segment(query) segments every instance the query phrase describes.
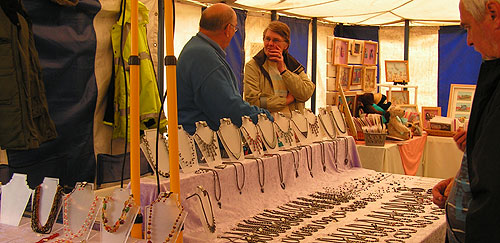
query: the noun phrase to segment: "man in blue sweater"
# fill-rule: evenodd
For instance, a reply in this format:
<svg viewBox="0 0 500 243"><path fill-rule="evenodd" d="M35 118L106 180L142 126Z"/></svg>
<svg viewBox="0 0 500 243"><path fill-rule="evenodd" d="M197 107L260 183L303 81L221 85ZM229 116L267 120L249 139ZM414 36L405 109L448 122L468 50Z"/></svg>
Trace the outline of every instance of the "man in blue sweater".
<svg viewBox="0 0 500 243"><path fill-rule="evenodd" d="M199 24L200 28L198 33L185 45L178 59L177 68L178 116L179 122L189 134L194 134L196 121L206 121L212 130L218 130L221 118L230 118L235 125L241 127L241 116L250 116L255 123L259 113L265 113L272 119L268 111L251 105L243 100L237 88L237 80L235 75L225 59L226 54L224 50L229 44L237 30L237 20L236 13L228 6L224 4L215 4L203 11Z"/></svg>

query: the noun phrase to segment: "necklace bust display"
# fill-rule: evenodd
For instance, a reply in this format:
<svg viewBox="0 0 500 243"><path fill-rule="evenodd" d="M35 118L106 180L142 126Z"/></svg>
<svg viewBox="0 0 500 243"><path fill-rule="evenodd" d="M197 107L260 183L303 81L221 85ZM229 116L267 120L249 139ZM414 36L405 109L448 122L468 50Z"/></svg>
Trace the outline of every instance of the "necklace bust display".
<svg viewBox="0 0 500 243"><path fill-rule="evenodd" d="M347 135L347 125L343 114L342 114L337 106L332 106L331 116L336 126L338 136L339 136L343 137Z"/></svg>
<svg viewBox="0 0 500 243"><path fill-rule="evenodd" d="M316 142L321 141L321 140L323 136L320 129L318 118L311 110L307 108L307 109L304 110L304 115L307 121L309 127L310 133L310 135L312 142Z"/></svg>
<svg viewBox="0 0 500 243"><path fill-rule="evenodd" d="M169 161L168 142L165 137L161 134L157 135L157 129L149 129L144 131L144 135L141 138L141 148L146 156L147 159L150 165L157 173L163 177L168 178L170 177ZM156 166L156 138L158 138L158 169Z"/></svg>
<svg viewBox="0 0 500 243"><path fill-rule="evenodd" d="M194 172L199 169L198 159L197 156L193 139L183 128L181 124L178 127L178 138L179 144L178 142L179 152L179 163L182 169L183 173L190 173Z"/></svg>
<svg viewBox="0 0 500 243"><path fill-rule="evenodd" d="M294 133L293 132L292 127L291 129L290 119L282 113L280 112L279 112L274 115L275 120L274 124L278 134L279 143L280 147L280 150L286 150L288 149L296 146Z"/></svg>
<svg viewBox="0 0 500 243"><path fill-rule="evenodd" d="M292 112L292 116L290 120L292 125L291 126L301 144L308 144L309 138L310 138L309 133L310 128L309 130L308 122L306 118L303 114L296 110Z"/></svg>
<svg viewBox="0 0 500 243"><path fill-rule="evenodd" d="M201 152L208 166L213 168L216 166L221 164L221 155L219 149L218 140L216 134L216 132L210 129L205 121L197 121L196 124L196 131L193 137Z"/></svg>
<svg viewBox="0 0 500 243"><path fill-rule="evenodd" d="M330 113L330 111L328 111L324 108L319 108L318 120L320 121L321 127L321 128L330 140L331 140L335 139L337 135L335 126L334 122Z"/></svg>
<svg viewBox="0 0 500 243"><path fill-rule="evenodd" d="M246 116L242 117L242 125L240 128L241 132L247 143L252 153L253 157L258 158L262 157L264 155L263 146L263 142L260 134L256 126L252 121L250 117Z"/></svg>
<svg viewBox="0 0 500 243"><path fill-rule="evenodd" d="M228 155L230 160L235 161L239 161L244 159L244 156L242 142L242 138L240 130L233 124L229 118L222 118L220 121L220 126L217 132L222 144Z"/></svg>
<svg viewBox="0 0 500 243"><path fill-rule="evenodd" d="M258 122L256 125L259 131L262 136L268 154L275 153L278 151L278 143L277 134L274 123L275 122L270 121L266 115L262 113L258 115Z"/></svg>

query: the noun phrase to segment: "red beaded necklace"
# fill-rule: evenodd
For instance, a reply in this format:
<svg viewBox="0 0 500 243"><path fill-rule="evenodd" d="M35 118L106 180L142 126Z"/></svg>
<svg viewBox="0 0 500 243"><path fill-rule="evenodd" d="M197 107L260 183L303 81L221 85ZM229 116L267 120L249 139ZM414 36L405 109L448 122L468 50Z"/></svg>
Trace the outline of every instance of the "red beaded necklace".
<svg viewBox="0 0 500 243"><path fill-rule="evenodd" d="M77 232L78 233L72 233L69 223L69 218L68 214L69 208L69 202L72 198L71 199L71 194L67 194L64 199L63 222L64 227L63 230L65 234L65 239L60 239L56 241L56 243L63 242L71 241L73 239L81 237L90 227L95 218L97 212L96 210L97 206L98 198L99 197L95 196L88 213L84 222ZM76 190L83 190L83 187L81 187Z"/></svg>
<svg viewBox="0 0 500 243"><path fill-rule="evenodd" d="M131 207L133 207L134 203L134 199L132 193L124 203L124 205L120 216L115 222L112 226L108 225L109 219L108 221L107 215L106 213L109 201L110 200L112 199L111 196L106 197L103 199L102 212L102 220L104 227L104 228L107 232L112 233L116 232L119 228L119 227L125 223L128 213L129 212Z"/></svg>
<svg viewBox="0 0 500 243"><path fill-rule="evenodd" d="M161 202L165 202L169 198L172 193L172 192L168 193L163 193L154 201L152 203L149 208L148 221L146 229L146 237L147 243L152 243L152 222L153 208L156 203ZM163 242L166 243L170 242L171 239L174 235L177 229L180 227L179 222L181 217L184 210L184 206L179 206L182 208L181 209L173 225L172 229L167 236Z"/></svg>

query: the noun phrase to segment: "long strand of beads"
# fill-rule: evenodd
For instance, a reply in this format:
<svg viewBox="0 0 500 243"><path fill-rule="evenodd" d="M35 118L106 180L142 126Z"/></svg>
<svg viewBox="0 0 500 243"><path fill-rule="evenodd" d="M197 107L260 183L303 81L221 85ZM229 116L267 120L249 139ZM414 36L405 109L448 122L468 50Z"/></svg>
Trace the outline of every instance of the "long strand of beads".
<svg viewBox="0 0 500 243"><path fill-rule="evenodd" d="M119 228L119 227L125 223L128 213L133 205L134 201L132 194L131 194L128 199L124 202L124 204L120 217L116 220L114 224L110 226L109 221L106 214L108 205L109 205L109 201L111 198L110 196L103 199L102 212L102 220L104 227L104 228L107 232L112 233L116 232Z"/></svg>

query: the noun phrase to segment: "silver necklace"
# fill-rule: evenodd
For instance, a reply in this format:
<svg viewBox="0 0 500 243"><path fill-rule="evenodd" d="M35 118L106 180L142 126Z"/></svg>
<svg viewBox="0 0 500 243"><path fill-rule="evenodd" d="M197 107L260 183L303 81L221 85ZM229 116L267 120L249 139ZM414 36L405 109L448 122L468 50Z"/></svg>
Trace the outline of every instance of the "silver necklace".
<svg viewBox="0 0 500 243"><path fill-rule="evenodd" d="M198 133L195 133L194 136L195 140L196 139L198 144L201 145L200 148L204 153L214 161L217 155L217 150L218 148L216 144L215 143L215 138L214 133L213 131L209 132L211 133L210 142L205 142Z"/></svg>
<svg viewBox="0 0 500 243"><path fill-rule="evenodd" d="M282 129L281 128L278 123L275 123L278 129L279 137L284 139L285 140L284 142L289 145L291 146L293 141L293 134L292 129L289 125L286 132Z"/></svg>
<svg viewBox="0 0 500 243"><path fill-rule="evenodd" d="M332 119L329 119L332 126L331 128L332 132L331 133L323 120L323 116L321 110L320 113L318 116L319 120L321 124L325 129L325 131L330 139L335 139L336 135L336 131L334 126L333 121Z"/></svg>
<svg viewBox="0 0 500 243"><path fill-rule="evenodd" d="M340 115L343 122L343 129L341 129L338 122L333 113L333 111L331 111L330 114L332 118L335 123L336 126L341 133L346 133L346 125L347 127L346 122L344 117L341 113ZM339 112L340 114L340 111Z"/></svg>
<svg viewBox="0 0 500 243"><path fill-rule="evenodd" d="M241 132L237 131L238 137L239 138L237 142L235 144L239 145L238 146L238 150L240 150L236 153L233 152L226 141L222 133L222 126L217 132L220 138L221 138L221 143L222 141L223 145L232 156L237 160L239 160L242 152L242 148L241 143L242 143Z"/></svg>
<svg viewBox="0 0 500 243"><path fill-rule="evenodd" d="M305 131L302 131L297 124L293 118L290 119L291 121L297 129L302 135L305 138L307 138L309 130L307 126L307 122L308 123L306 119L306 126Z"/></svg>

